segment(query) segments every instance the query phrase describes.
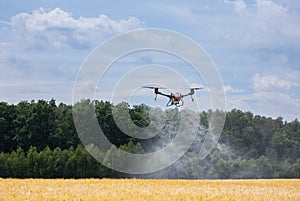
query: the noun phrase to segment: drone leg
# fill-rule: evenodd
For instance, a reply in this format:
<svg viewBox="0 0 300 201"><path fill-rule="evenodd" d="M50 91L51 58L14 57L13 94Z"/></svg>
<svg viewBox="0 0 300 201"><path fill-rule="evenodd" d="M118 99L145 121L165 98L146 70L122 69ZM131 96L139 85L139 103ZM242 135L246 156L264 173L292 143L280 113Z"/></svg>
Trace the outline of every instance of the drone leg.
<svg viewBox="0 0 300 201"><path fill-rule="evenodd" d="M157 93L154 100L156 101L157 99Z"/></svg>
<svg viewBox="0 0 300 201"><path fill-rule="evenodd" d="M166 107L168 107L172 105L171 102L173 100L170 99L166 105Z"/></svg>
<svg viewBox="0 0 300 201"><path fill-rule="evenodd" d="M194 99L192 95L191 94L191 98L194 103Z"/></svg>

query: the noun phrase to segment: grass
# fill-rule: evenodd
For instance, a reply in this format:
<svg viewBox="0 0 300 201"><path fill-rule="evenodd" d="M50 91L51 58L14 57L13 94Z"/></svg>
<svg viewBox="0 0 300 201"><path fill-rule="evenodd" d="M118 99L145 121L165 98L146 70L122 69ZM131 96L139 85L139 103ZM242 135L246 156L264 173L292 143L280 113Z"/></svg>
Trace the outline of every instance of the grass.
<svg viewBox="0 0 300 201"><path fill-rule="evenodd" d="M224 201L243 200L255 201L268 200L300 200L300 179L282 179L260 180L153 180L131 179L38 179L0 179L0 200L12 200L16 201L21 200L97 200L101 201L110 200L115 200L126 201L130 200L134 201L151 200L195 200L199 201L220 200Z"/></svg>

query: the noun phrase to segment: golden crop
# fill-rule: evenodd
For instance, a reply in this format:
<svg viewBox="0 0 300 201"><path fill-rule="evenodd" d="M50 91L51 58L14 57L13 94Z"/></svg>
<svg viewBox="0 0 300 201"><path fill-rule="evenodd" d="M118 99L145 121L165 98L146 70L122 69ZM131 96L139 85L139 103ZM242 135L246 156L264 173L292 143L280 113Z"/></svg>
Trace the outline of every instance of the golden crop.
<svg viewBox="0 0 300 201"><path fill-rule="evenodd" d="M90 201L95 200L103 201L108 200L125 201L160 200L195 200L200 201L214 200L234 201L247 200L251 201L272 200L300 200L300 179L283 179L261 180L153 180L131 179L39 179L0 179L0 200L15 200L13 201L23 200L86 200Z"/></svg>

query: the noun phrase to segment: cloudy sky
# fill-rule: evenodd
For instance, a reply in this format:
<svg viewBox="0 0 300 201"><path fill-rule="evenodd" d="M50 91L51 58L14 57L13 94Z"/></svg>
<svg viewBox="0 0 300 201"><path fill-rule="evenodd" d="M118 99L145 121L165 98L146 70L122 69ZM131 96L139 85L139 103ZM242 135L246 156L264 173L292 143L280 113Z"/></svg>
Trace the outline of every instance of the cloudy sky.
<svg viewBox="0 0 300 201"><path fill-rule="evenodd" d="M292 0L235 0L191 1L158 1L144 2L136 0L128 2L122 1L89 1L73 0L72 3L64 0L30 0L26 1L2 0L0 4L0 101L12 103L17 103L22 100L55 99L59 102L71 103L74 84L81 65L89 54L100 44L109 38L128 31L141 28L161 28L177 32L188 37L200 45L212 59L218 69L224 84L226 99L227 109L237 108L246 111L275 118L280 116L289 121L300 117L300 2ZM130 56L135 63L145 65L152 62L158 57L154 54L148 52ZM101 84L109 86L114 85L109 77ZM164 65L172 66L172 60L165 59ZM203 93L197 93L198 102L202 101ZM106 76L113 76L114 69ZM189 71L184 76L189 80ZM191 83L198 82L192 79ZM149 96L153 97L152 91Z"/></svg>

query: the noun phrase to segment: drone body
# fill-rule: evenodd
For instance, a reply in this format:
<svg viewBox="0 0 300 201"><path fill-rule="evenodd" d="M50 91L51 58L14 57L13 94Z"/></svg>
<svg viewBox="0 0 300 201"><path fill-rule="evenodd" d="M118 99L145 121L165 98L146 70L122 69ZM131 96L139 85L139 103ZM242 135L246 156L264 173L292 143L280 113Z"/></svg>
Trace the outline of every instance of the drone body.
<svg viewBox="0 0 300 201"><path fill-rule="evenodd" d="M155 89L154 90L155 95L155 100L157 99L157 95L161 95L169 98L169 100L166 105L168 107L174 105L177 107L179 107L183 106L184 102L183 103L183 98L186 96L191 96L193 102L194 100L192 96L195 92L195 90L203 89L205 87L202 87L190 88L190 92L185 94L177 93L166 94L159 91L159 89L166 89L162 87L160 87L144 86L143 88Z"/></svg>

